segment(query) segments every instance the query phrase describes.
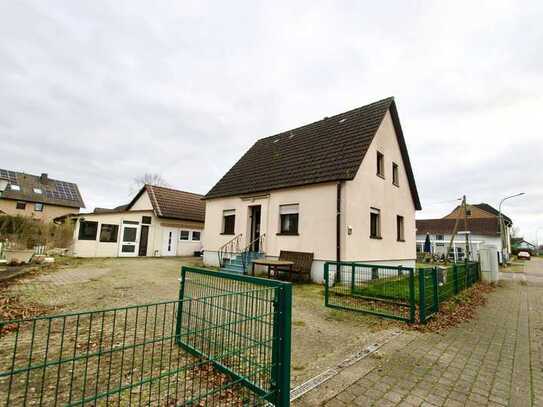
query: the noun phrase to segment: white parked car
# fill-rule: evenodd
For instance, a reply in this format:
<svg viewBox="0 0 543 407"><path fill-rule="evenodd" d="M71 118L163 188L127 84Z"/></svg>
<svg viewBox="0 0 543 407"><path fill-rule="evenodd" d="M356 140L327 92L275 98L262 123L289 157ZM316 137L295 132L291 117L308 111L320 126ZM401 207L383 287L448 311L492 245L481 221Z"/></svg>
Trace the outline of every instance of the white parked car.
<svg viewBox="0 0 543 407"><path fill-rule="evenodd" d="M525 251L521 251L517 254L517 258L520 260L522 259L526 260L530 260L531 258L531 256L529 252Z"/></svg>

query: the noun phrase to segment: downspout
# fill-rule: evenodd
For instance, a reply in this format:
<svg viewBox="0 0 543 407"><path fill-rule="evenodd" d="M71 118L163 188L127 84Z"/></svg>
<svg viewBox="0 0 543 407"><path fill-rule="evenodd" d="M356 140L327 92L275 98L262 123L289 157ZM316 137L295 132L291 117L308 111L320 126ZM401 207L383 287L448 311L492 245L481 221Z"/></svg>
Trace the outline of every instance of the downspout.
<svg viewBox="0 0 543 407"><path fill-rule="evenodd" d="M341 261L341 190L342 182L338 180L337 185L337 197L336 220L336 261L339 262Z"/></svg>

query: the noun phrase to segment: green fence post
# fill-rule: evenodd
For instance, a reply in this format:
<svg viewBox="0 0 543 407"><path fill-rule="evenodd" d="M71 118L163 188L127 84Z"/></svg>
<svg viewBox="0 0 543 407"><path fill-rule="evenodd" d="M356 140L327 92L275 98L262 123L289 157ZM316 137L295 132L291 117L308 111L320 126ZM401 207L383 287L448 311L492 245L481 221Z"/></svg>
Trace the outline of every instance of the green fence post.
<svg viewBox="0 0 543 407"><path fill-rule="evenodd" d="M410 304L409 311L409 322L414 324L415 320L416 307L415 298L415 283L414 268L409 268L409 306Z"/></svg>
<svg viewBox="0 0 543 407"><path fill-rule="evenodd" d="M455 295L458 294L459 290L458 283L458 272L456 263L454 263L452 267L453 275L454 293Z"/></svg>
<svg viewBox="0 0 543 407"><path fill-rule="evenodd" d="M351 286L351 294L354 294L355 290L355 264L353 261L352 265Z"/></svg>
<svg viewBox="0 0 543 407"><path fill-rule="evenodd" d="M276 381L277 391L276 406L287 407L290 405L290 381L291 359L291 334L292 284L286 284L278 287L277 307L276 310L278 318L275 320L279 322L278 331L278 339L276 345L276 351L274 355L279 358L272 362L277 366L277 372Z"/></svg>
<svg viewBox="0 0 543 407"><path fill-rule="evenodd" d="M182 266L181 271L181 279L179 293L179 300L177 306L176 324L175 335L175 343L180 346L181 339L181 335L182 315L184 298L185 290L185 277L186 273L185 266Z"/></svg>
<svg viewBox="0 0 543 407"><path fill-rule="evenodd" d="M436 266L435 265L432 269L432 273L433 293L433 312L437 313L438 311L439 313L439 300L438 279L438 270Z"/></svg>
<svg viewBox="0 0 543 407"><path fill-rule="evenodd" d="M426 320L426 316L425 285L425 269L420 269L418 270L419 282L419 322L423 324Z"/></svg>
<svg viewBox="0 0 543 407"><path fill-rule="evenodd" d="M328 306L329 304L329 264L327 261L324 265L324 272L325 292L325 306Z"/></svg>

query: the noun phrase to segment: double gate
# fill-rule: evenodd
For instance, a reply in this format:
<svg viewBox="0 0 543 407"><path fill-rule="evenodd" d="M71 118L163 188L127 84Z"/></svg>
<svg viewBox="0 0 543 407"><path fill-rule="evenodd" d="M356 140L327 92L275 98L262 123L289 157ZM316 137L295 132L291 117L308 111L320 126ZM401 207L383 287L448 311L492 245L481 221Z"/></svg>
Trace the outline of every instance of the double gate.
<svg viewBox="0 0 543 407"><path fill-rule="evenodd" d="M0 322L0 405L40 405L51 406L116 405L128 406L139 405L173 406L182 405L289 405L291 297L291 285L286 283L183 266L181 273L181 286L178 300L110 309Z"/></svg>

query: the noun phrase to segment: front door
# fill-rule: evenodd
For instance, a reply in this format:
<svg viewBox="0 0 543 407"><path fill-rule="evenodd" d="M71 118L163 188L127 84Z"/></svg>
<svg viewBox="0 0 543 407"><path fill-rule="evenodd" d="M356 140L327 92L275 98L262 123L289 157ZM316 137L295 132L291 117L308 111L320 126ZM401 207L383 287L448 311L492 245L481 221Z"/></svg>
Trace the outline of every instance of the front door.
<svg viewBox="0 0 543 407"><path fill-rule="evenodd" d="M141 256L146 256L147 254L148 238L149 230L149 226L147 225L142 225L141 228L140 238L139 247L139 251L138 255Z"/></svg>
<svg viewBox="0 0 543 407"><path fill-rule="evenodd" d="M124 257L134 257L138 255L137 250L137 241L139 226L140 225L136 222L132 223L123 223L121 233L121 242L119 249L119 256Z"/></svg>
<svg viewBox="0 0 543 407"><path fill-rule="evenodd" d="M260 237L261 215L261 206L260 205L256 206L251 206L251 228L250 239L253 243L251 249L252 251L256 252L260 251L260 241L257 239Z"/></svg>
<svg viewBox="0 0 543 407"><path fill-rule="evenodd" d="M176 256L176 250L178 241L178 230L171 228L163 228L163 241L162 256Z"/></svg>

